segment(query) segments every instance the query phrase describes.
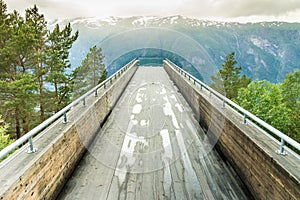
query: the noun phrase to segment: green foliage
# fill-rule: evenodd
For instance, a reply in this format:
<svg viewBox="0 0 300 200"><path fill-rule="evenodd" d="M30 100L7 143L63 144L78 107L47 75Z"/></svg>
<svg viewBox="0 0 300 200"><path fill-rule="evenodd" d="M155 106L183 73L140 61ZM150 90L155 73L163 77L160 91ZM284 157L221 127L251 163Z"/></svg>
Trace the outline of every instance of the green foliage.
<svg viewBox="0 0 300 200"><path fill-rule="evenodd" d="M78 37L78 32L77 30L73 36L72 33L72 29L70 23L63 28L65 29L60 30L60 26L56 25L53 31L48 34L48 39L47 44L48 44L46 52L46 63L48 71L46 75L46 81L50 83L54 87L54 91L51 99L55 102L54 107L47 111L57 111L64 107L66 104L70 103L70 94L72 91L72 87L70 86L72 83L72 77L66 71L70 68L69 59L68 61L69 54L69 50Z"/></svg>
<svg viewBox="0 0 300 200"><path fill-rule="evenodd" d="M285 80L282 82L281 87L284 100L286 104L289 108L293 108L296 106L299 108L300 104L300 70L295 70L295 72L290 74L287 74ZM299 111L300 109L299 109L295 109Z"/></svg>
<svg viewBox="0 0 300 200"><path fill-rule="evenodd" d="M235 53L233 52L226 57L225 63L221 65L223 68L219 70L216 76L211 77L213 82L211 86L212 88L225 95L230 99L237 97L237 92L239 88L247 87L251 80L252 79L248 78L244 75L240 78L240 73L242 68L241 66L237 67L236 66L237 62L234 57Z"/></svg>
<svg viewBox="0 0 300 200"><path fill-rule="evenodd" d="M78 31L73 34L69 23L64 29L60 30L58 24L52 32L47 31L47 23L43 14L40 14L37 5L25 10L25 18L21 17L17 11L11 13L7 13L6 4L1 0L0 1L0 96L0 111L6 122L10 124L7 130L8 134L12 137L19 138L54 112L70 102L70 98L73 87L72 82L73 78L68 72L70 66L68 58L70 49L75 41L78 37Z"/></svg>
<svg viewBox="0 0 300 200"><path fill-rule="evenodd" d="M4 121L2 118L1 114L0 116L0 151L6 147L11 144L16 140L12 139L11 139L9 134L7 134L8 127L9 127ZM10 155L10 154L14 153L12 151L11 153L4 157L5 158L0 159L0 162Z"/></svg>
<svg viewBox="0 0 300 200"><path fill-rule="evenodd" d="M14 81L9 82L1 80L0 83L0 91L2 95L2 101L4 102L2 108L4 111L5 109L7 113L6 118L10 124L15 124L16 131L15 132L15 137L18 138L25 133L29 131L35 125L30 119L35 115L34 110L36 103L36 96L35 94L37 90L36 80L34 76L28 73L24 73L22 74L17 74Z"/></svg>
<svg viewBox="0 0 300 200"><path fill-rule="evenodd" d="M103 81L107 78L107 71L103 62L104 57L102 54L102 49L95 46L93 46L90 50L86 57L82 62L80 66L74 70L74 74L75 80L74 78L75 86L75 91L77 96L81 95L97 85Z"/></svg>
<svg viewBox="0 0 300 200"><path fill-rule="evenodd" d="M279 85L273 84L267 81L254 81L249 84L247 88L241 88L238 92L238 97L234 100L244 108L257 116L274 127L286 134L294 138L294 131L295 125L292 118L292 110L286 106L282 93L282 91Z"/></svg>
<svg viewBox="0 0 300 200"><path fill-rule="evenodd" d="M21 137L25 133L29 131L32 127L36 125L36 120L32 120L36 114L34 109L38 104L37 99L38 85L41 85L42 79L41 71L43 50L46 30L46 23L43 16L39 14L36 5L34 7L25 11L25 19L20 16L16 11L10 14L2 13L2 16L8 15L5 21L4 20L5 27L10 35L8 36L4 35L3 41L4 45L0 47L1 72L4 72L0 78L1 103L4 105L1 108L1 113L3 113L5 120L10 123L9 133L17 138Z"/></svg>
<svg viewBox="0 0 300 200"><path fill-rule="evenodd" d="M4 121L2 118L1 114L0 116L0 151L10 144L14 142L14 140L10 139L9 135L7 133L8 126Z"/></svg>
<svg viewBox="0 0 300 200"><path fill-rule="evenodd" d="M290 74L287 74L285 79L280 86L282 91L283 99L284 102L287 107L292 110L291 114L292 120L295 125L293 130L290 131L293 133L293 137L298 141L300 141L300 70L295 70L295 72Z"/></svg>

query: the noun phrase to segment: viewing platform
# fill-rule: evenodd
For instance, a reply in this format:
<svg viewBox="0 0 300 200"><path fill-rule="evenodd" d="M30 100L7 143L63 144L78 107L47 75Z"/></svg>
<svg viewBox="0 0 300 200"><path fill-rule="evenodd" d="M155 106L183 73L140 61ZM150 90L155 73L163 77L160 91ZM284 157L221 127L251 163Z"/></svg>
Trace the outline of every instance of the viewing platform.
<svg viewBox="0 0 300 200"><path fill-rule="evenodd" d="M234 172L220 157L216 151L211 148L209 153L204 150L205 134L194 117L191 109L185 100L162 67L144 67L139 67L107 121L97 134L97 136L61 193L58 199L192 199L247 199L248 194L243 191L241 183Z"/></svg>
<svg viewBox="0 0 300 200"><path fill-rule="evenodd" d="M0 152L0 159L17 147L20 148L0 164L0 200L9 199L143 199L293 199L300 198L300 156L286 145L287 144L300 151L300 144L237 105L168 60L164 60L162 66L139 66L138 60L133 60L103 82L73 102ZM270 133L277 136L280 140L273 137Z"/></svg>

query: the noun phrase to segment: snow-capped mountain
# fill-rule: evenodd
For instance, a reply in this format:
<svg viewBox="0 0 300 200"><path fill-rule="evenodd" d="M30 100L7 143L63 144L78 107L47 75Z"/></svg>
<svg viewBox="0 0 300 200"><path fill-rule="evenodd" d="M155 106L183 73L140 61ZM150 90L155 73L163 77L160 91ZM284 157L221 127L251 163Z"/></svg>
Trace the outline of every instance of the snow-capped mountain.
<svg viewBox="0 0 300 200"><path fill-rule="evenodd" d="M293 70L300 67L300 24L296 23L272 22L251 23L221 22L196 19L179 16L160 17L152 16L141 16L122 18L118 17L96 18L78 18L69 20L53 21L49 23L49 28L53 27L56 23L63 25L70 22L74 30L79 30L79 38L74 45L71 51L71 60L73 68L79 65L82 59L83 59L91 46L96 45L101 46L106 59L106 64L109 65L117 59L122 57L124 63L126 60L122 55L126 54L130 59L130 52L135 50L148 48L157 49L162 49L180 56L188 61L197 71L203 75L204 79L208 79L220 67L228 53L235 51L237 60L243 68L243 72L254 79L266 79L274 82L278 82L282 81L287 73L293 72Z"/></svg>

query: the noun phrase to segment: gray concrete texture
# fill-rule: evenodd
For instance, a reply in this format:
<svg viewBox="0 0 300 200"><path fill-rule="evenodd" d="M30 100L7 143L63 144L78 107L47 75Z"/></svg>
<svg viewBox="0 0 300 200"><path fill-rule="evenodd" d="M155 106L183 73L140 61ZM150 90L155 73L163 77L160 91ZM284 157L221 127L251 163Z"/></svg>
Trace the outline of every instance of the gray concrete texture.
<svg viewBox="0 0 300 200"><path fill-rule="evenodd" d="M216 151L208 144L206 136L194 116L193 111L173 83L163 68L159 67L140 67L137 71L104 125L97 134L95 139L60 194L58 199L159 199L250 199L249 195L246 191L235 173L229 165L223 161Z"/></svg>

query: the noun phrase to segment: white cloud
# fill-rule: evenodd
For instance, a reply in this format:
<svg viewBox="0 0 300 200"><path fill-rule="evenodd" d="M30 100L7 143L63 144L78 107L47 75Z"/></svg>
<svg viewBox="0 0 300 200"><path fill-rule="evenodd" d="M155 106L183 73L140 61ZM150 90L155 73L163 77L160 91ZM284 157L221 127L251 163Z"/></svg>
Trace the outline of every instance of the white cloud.
<svg viewBox="0 0 300 200"><path fill-rule="evenodd" d="M5 0L10 10L15 9L22 13L27 8L35 4L36 4L48 19L61 18L88 17L95 16L99 17L114 16L150 15L166 16L167 15L181 15L202 18L210 18L225 19L229 18L246 19L257 19L262 18L262 20L275 19L273 20L296 21L300 22L300 0L126 0L70 0Z"/></svg>

